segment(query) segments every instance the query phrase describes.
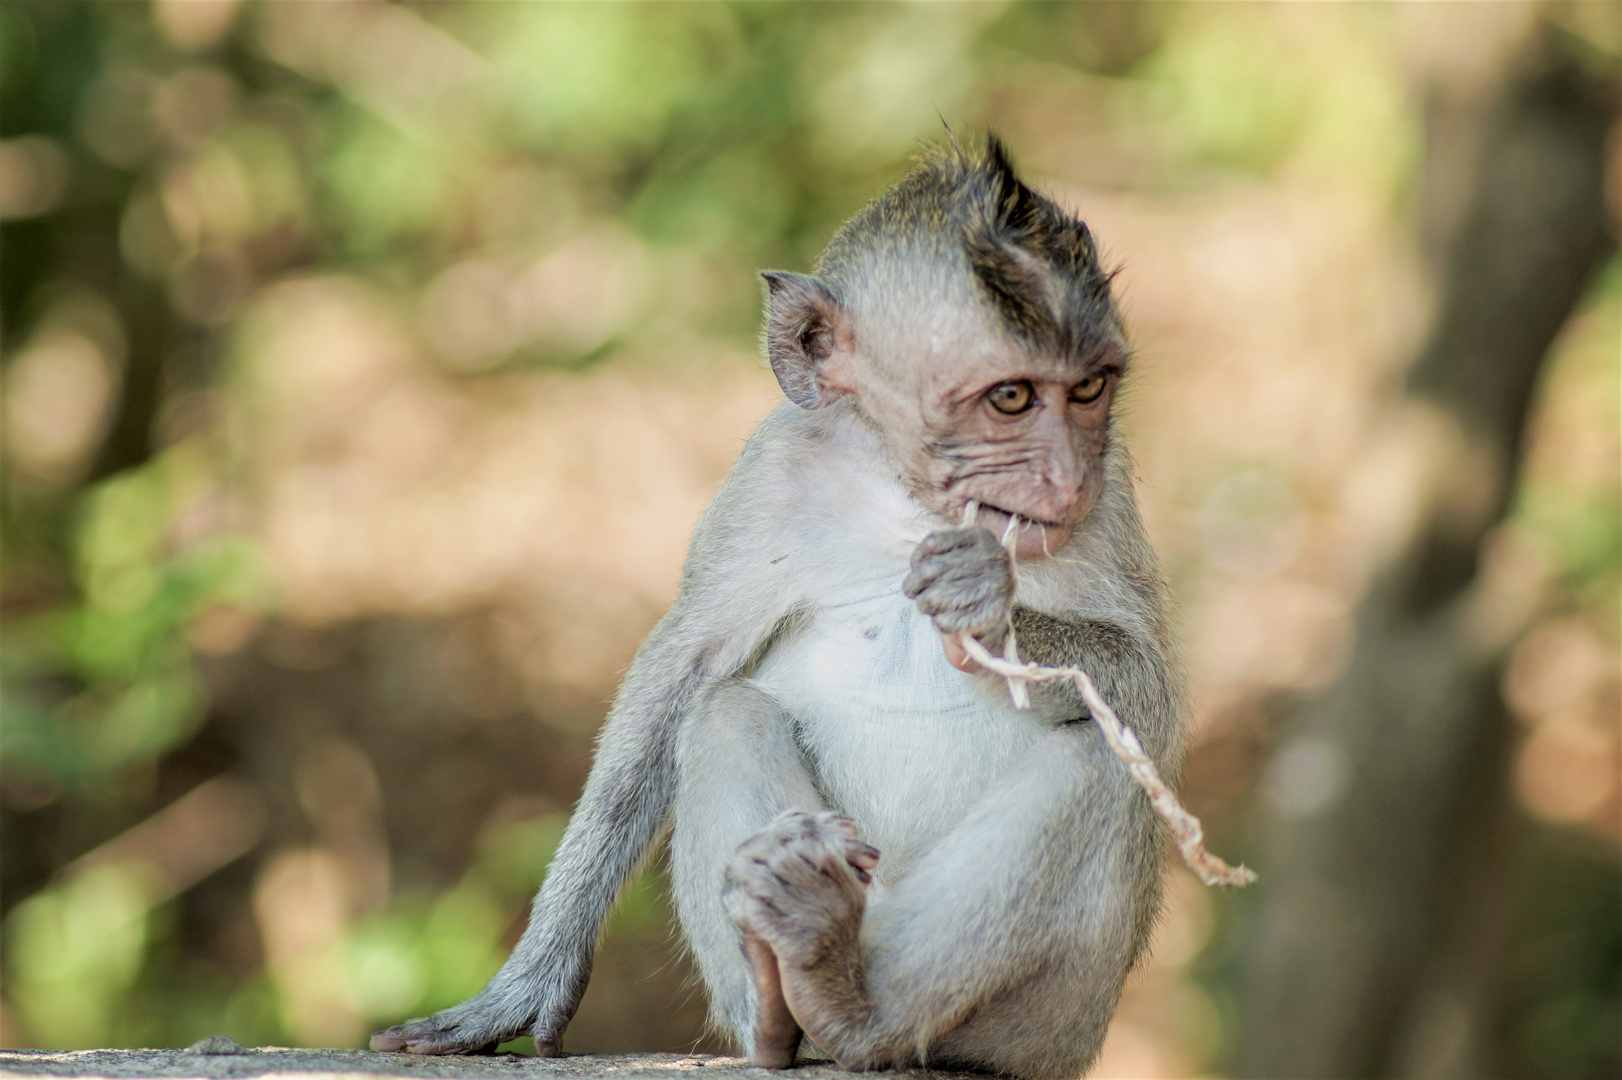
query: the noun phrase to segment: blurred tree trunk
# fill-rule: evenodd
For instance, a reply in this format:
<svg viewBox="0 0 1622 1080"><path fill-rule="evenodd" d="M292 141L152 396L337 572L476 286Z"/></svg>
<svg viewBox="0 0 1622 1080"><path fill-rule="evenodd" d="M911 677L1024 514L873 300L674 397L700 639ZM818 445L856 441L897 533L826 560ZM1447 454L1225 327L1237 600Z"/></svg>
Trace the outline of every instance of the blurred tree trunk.
<svg viewBox="0 0 1622 1080"><path fill-rule="evenodd" d="M1410 376L1408 394L1438 411L1455 428L1459 446L1408 550L1379 578L1360 611L1354 658L1340 682L1299 713L1280 746L1281 765L1310 759L1323 780L1322 805L1290 814L1274 810L1263 825L1262 892L1248 941L1237 1075L1282 1078L1494 1075L1485 995L1507 912L1515 817L1506 785L1511 729L1499 696L1502 645L1483 641L1468 606L1482 541L1507 511L1520 459L1520 444L1545 355L1612 248L1604 197L1606 140L1617 112L1615 83L1580 64L1571 46L1553 32L1536 37L1487 111L1472 170L1470 199L1450 246L1435 327Z"/></svg>

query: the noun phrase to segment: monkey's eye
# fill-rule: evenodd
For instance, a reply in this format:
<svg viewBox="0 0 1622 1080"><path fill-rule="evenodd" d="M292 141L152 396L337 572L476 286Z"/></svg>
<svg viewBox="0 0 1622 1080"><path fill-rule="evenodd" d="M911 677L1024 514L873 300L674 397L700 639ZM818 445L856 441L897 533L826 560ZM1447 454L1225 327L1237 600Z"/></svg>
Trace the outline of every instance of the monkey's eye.
<svg viewBox="0 0 1622 1080"><path fill-rule="evenodd" d="M1013 415L1028 410L1035 400L1034 390L1030 383L1023 381L1002 383L992 388L987 394L987 400L997 411L1006 415Z"/></svg>
<svg viewBox="0 0 1622 1080"><path fill-rule="evenodd" d="M1080 404L1089 404L1098 399L1107 385L1107 377L1105 373L1099 372L1088 376L1071 389L1070 400Z"/></svg>

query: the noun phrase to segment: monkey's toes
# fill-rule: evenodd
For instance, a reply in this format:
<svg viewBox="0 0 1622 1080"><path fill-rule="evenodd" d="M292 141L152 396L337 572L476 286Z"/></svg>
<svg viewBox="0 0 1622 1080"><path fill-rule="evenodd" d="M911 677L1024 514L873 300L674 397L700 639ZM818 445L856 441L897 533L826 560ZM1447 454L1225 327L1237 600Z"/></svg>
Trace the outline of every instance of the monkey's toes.
<svg viewBox="0 0 1622 1080"><path fill-rule="evenodd" d="M773 859L783 864L779 869L792 868L794 859L823 873L841 869L865 886L870 880L869 871L878 864L879 850L861 841L856 823L850 818L828 811L815 813L789 812L782 815L754 839L765 841L761 846Z"/></svg>
<svg viewBox="0 0 1622 1080"><path fill-rule="evenodd" d="M880 852L858 839L853 821L828 812L809 814L790 811L772 822L765 830L741 844L726 873L723 901L731 918L742 929L760 936L781 956L792 961L816 952L818 944L829 933L859 924L866 900L865 889Z"/></svg>

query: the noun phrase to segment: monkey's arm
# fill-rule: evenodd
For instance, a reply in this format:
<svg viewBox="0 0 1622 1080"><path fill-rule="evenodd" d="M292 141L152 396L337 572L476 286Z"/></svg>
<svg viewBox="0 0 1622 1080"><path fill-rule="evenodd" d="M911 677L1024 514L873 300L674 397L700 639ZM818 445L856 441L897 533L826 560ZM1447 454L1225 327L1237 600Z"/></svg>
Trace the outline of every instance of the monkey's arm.
<svg viewBox="0 0 1622 1080"><path fill-rule="evenodd" d="M746 452L695 532L677 601L643 643L626 675L599 738L597 754L581 797L534 902L528 926L508 960L479 995L437 1015L387 1029L371 1038L372 1049L445 1054L481 1052L504 1040L532 1033L538 1055L560 1054L563 1033L585 989L601 925L615 898L658 834L670 809L674 784L673 746L677 730L703 684L741 668L794 601L767 554L774 534L747 515L747 500L740 493L761 481L762 461L757 437Z"/></svg>
<svg viewBox="0 0 1622 1080"><path fill-rule="evenodd" d="M784 997L806 1033L847 1068L901 1065L926 1055L931 1063L957 1063L1033 1077L1062 1072L1096 1053L1128 969L1145 943L1159 901L1160 828L1145 798L1092 723L1052 726L1024 760L999 781L946 837L864 915L857 877L832 835L827 846L839 858L806 859L807 842L767 836L758 847L741 851L731 876L735 912L776 951ZM1083 624L1053 660L1084 665L1127 722L1144 731L1176 730L1181 700L1173 675L1153 669L1154 646ZM1075 1031L1069 1047L1051 1046L1028 1032L1054 1026Z"/></svg>

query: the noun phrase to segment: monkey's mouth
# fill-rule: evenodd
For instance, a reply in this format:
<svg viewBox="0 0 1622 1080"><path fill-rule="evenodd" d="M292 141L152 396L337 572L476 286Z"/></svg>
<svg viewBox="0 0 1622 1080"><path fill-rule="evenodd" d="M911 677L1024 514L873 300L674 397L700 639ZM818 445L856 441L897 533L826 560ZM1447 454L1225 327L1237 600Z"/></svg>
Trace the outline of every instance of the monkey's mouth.
<svg viewBox="0 0 1622 1080"><path fill-rule="evenodd" d="M1073 525L1030 518L983 502L977 504L974 522L1011 543L1015 554L1019 559L1041 558L1057 550L1068 537Z"/></svg>

